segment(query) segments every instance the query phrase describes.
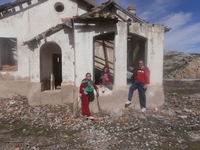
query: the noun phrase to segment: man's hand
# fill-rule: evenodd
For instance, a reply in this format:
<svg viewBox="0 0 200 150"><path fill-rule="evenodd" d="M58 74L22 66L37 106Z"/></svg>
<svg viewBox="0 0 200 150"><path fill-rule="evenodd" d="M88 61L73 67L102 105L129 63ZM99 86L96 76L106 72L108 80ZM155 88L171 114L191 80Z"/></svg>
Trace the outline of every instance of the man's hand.
<svg viewBox="0 0 200 150"><path fill-rule="evenodd" d="M147 85L146 83L143 87L145 90L147 89Z"/></svg>
<svg viewBox="0 0 200 150"><path fill-rule="evenodd" d="M130 66L129 68L132 72L134 69L134 68Z"/></svg>

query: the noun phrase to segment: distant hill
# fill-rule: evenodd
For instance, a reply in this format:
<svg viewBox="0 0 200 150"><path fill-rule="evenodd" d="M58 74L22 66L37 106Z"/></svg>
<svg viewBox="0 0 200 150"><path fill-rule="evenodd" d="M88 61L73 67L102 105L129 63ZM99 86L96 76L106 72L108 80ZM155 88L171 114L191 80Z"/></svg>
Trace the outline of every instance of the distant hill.
<svg viewBox="0 0 200 150"><path fill-rule="evenodd" d="M172 51L166 51L165 49L164 54L164 62L163 66L164 68L163 75L164 79L173 78L200 78L200 54L186 54L182 52Z"/></svg>

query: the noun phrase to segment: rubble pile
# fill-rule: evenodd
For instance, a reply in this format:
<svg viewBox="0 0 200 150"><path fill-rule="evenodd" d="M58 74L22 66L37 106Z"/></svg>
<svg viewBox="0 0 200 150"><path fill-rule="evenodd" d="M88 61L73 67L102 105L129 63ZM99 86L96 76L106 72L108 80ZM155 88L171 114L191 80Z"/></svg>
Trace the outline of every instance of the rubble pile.
<svg viewBox="0 0 200 150"><path fill-rule="evenodd" d="M19 95L11 99L0 99L1 110L0 111L0 147L5 150L9 149L18 150L26 149L35 150L67 150L65 149L76 150L80 149L85 150L110 150L117 149L122 150L159 149L186 149L195 150L200 149L200 94L188 95L182 96L176 93L166 93L165 98L166 98L165 103L161 108L147 109L146 113L142 113L129 107L123 110L116 109L111 112L99 112L98 114L94 114L94 120L88 120L83 117L74 118L72 114L72 104L49 106L50 105L40 106L29 106L27 102L27 98Z"/></svg>

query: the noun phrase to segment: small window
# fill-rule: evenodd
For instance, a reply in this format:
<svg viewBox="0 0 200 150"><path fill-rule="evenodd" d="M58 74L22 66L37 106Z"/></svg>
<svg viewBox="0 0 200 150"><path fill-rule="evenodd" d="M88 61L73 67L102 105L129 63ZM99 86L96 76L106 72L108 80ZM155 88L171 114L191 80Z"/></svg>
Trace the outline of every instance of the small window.
<svg viewBox="0 0 200 150"><path fill-rule="evenodd" d="M64 10L64 5L62 3L58 2L54 5L55 10L58 12L63 12Z"/></svg>
<svg viewBox="0 0 200 150"><path fill-rule="evenodd" d="M0 71L16 71L18 70L17 63L17 39L15 38L0 38Z"/></svg>

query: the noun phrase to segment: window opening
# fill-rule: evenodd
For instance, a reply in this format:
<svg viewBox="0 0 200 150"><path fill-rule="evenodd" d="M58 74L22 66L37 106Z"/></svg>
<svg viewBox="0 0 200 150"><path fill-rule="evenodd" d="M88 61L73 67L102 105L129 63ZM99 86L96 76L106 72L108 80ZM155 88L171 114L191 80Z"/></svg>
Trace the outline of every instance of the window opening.
<svg viewBox="0 0 200 150"><path fill-rule="evenodd" d="M17 71L18 69L17 65L18 61L17 62L18 57L17 52L17 39L15 38L0 38L0 71Z"/></svg>
<svg viewBox="0 0 200 150"><path fill-rule="evenodd" d="M59 2L54 5L54 9L58 12L63 12L64 10L64 5L61 3Z"/></svg>

